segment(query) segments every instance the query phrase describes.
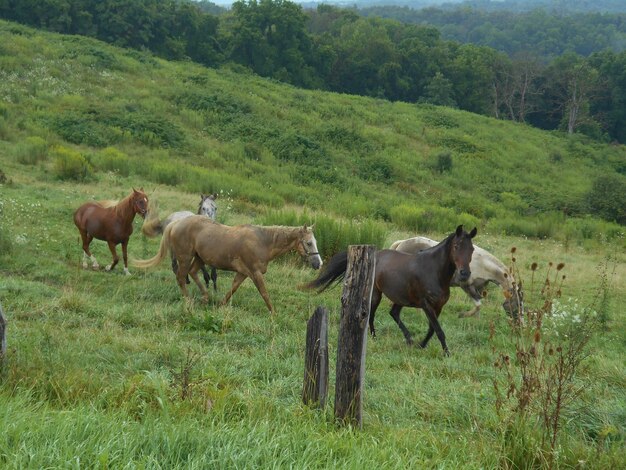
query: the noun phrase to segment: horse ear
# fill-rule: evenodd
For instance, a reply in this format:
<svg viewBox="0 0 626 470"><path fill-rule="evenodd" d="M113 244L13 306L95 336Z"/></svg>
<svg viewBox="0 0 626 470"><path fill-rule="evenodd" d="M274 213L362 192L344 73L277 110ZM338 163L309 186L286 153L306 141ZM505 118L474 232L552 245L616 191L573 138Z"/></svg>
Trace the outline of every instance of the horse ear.
<svg viewBox="0 0 626 470"><path fill-rule="evenodd" d="M214 193L209 197L214 200L218 198L218 194L216 193Z"/></svg>
<svg viewBox="0 0 626 470"><path fill-rule="evenodd" d="M201 199L203 202L206 198L206 196L202 193L200 193Z"/></svg>
<svg viewBox="0 0 626 470"><path fill-rule="evenodd" d="M463 232L463 226L461 223L456 229L456 236L461 236Z"/></svg>
<svg viewBox="0 0 626 470"><path fill-rule="evenodd" d="M469 237L472 238L474 238L476 236L477 232L477 228L475 226L469 234Z"/></svg>

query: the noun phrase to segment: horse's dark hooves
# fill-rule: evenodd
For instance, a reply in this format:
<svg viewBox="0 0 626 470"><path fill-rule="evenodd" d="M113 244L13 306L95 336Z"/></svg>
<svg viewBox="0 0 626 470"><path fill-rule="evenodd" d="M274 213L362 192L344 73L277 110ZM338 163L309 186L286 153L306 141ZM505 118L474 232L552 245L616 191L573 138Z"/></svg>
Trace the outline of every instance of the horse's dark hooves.
<svg viewBox="0 0 626 470"><path fill-rule="evenodd" d="M449 350L447 349L445 349L444 352L444 356L446 357L450 357L451 355Z"/></svg>

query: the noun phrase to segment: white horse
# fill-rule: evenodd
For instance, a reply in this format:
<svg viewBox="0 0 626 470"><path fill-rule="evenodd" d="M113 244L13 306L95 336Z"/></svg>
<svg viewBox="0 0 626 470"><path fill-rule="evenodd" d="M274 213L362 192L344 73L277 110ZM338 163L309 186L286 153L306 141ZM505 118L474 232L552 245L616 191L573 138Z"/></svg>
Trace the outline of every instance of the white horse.
<svg viewBox="0 0 626 470"><path fill-rule="evenodd" d="M201 194L201 200L196 214L190 211L179 211L172 213L163 220L159 220L158 209L156 203L151 200L151 205L142 227L142 231L147 237L152 238L159 234L162 234L166 227L172 223L194 215L203 215L214 221L217 215L217 206L215 200L219 196L215 193L211 195ZM202 271L205 282L208 288L211 279L216 292L217 270L212 266L210 276L203 265ZM172 254L172 268L175 274L177 273L177 263L174 254Z"/></svg>
<svg viewBox="0 0 626 470"><path fill-rule="evenodd" d="M459 317L467 317L477 315L480 309L484 289L489 282L493 282L503 289L505 298L503 308L509 315L517 316L522 299L521 286L518 286L508 268L492 254L474 244L474 250L469 267L471 271L470 277L464 282L460 281L458 273L456 271L450 286L461 287L475 303L474 308L466 312L459 314ZM395 241L389 249L410 253L415 253L436 245L440 242L421 236L408 239Z"/></svg>

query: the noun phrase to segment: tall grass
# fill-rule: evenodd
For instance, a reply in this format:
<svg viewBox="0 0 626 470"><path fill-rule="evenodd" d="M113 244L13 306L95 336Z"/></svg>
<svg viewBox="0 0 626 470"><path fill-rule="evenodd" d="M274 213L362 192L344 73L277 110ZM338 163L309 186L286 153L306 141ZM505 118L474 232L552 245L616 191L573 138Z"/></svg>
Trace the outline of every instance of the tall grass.
<svg viewBox="0 0 626 470"><path fill-rule="evenodd" d="M341 220L321 214L314 213L310 214L305 212L299 214L295 211L285 210L276 211L271 210L260 216L260 223L264 225L286 225L290 226L313 225L319 251L323 258L328 258L337 252L345 250L350 245L371 244L379 248L383 248L386 238L386 227L381 223L368 219L362 221L348 220Z"/></svg>

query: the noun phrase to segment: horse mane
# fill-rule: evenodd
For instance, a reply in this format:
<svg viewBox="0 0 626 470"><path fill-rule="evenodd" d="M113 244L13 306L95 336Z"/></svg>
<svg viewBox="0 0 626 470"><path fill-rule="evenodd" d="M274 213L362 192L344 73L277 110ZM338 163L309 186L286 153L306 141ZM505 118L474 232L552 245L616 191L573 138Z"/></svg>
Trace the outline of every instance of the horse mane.
<svg viewBox="0 0 626 470"><path fill-rule="evenodd" d="M111 208L115 206L119 203L119 200L101 200L95 202L104 208Z"/></svg>

